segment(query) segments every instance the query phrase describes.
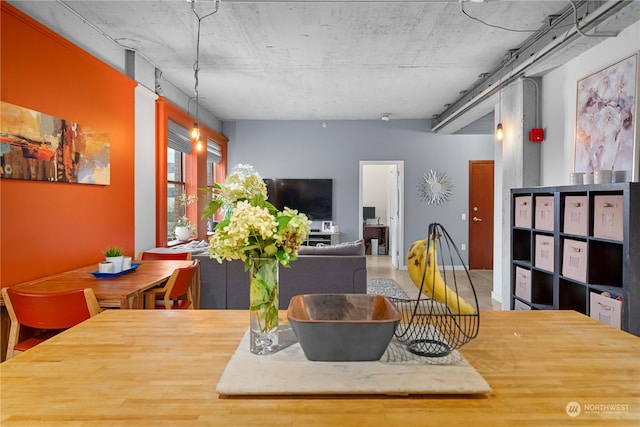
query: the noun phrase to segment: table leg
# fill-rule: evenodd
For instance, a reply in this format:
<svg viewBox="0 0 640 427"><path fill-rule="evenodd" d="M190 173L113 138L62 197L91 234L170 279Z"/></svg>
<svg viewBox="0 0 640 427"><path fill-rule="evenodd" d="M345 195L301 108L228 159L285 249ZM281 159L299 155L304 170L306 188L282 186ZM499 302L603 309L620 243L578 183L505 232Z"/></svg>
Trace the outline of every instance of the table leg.
<svg viewBox="0 0 640 427"><path fill-rule="evenodd" d="M155 293L152 288L151 290L148 290L145 294L144 301L145 299L144 308L147 309L155 309Z"/></svg>

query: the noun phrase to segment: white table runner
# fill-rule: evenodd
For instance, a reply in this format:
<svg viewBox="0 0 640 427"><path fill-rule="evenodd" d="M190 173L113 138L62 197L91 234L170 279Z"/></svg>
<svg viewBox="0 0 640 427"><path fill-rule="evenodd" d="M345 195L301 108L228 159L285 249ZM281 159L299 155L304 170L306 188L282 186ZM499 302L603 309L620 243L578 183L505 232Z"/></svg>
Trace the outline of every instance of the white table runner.
<svg viewBox="0 0 640 427"><path fill-rule="evenodd" d="M249 350L249 334L248 329L227 365L216 387L216 392L222 395L365 394L407 395L416 394L481 394L490 392L491 388L481 375L474 369L457 350L444 357L434 358L417 356L407 351L404 346L393 339L388 348L379 361L367 362L312 362L306 358L289 325L281 325L280 342L284 348L272 355L260 356L252 354Z"/></svg>

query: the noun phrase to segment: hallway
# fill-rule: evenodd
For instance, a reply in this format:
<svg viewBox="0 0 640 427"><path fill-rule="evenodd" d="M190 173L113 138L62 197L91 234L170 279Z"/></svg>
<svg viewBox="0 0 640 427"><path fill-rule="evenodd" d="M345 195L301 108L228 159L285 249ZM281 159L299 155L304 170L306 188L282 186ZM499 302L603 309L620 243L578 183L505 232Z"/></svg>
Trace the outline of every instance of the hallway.
<svg viewBox="0 0 640 427"><path fill-rule="evenodd" d="M381 255L375 256L367 255L367 278L389 278L395 280L409 297L413 299L417 298L418 294L418 290L413 283L407 271L395 269L391 264L391 257ZM493 271L489 270L472 270L470 274L476 293L480 310L501 310L501 305L498 301L491 299ZM463 270L456 271L459 287L468 288L461 291L461 296L467 300L472 299L471 292L466 285L467 279Z"/></svg>

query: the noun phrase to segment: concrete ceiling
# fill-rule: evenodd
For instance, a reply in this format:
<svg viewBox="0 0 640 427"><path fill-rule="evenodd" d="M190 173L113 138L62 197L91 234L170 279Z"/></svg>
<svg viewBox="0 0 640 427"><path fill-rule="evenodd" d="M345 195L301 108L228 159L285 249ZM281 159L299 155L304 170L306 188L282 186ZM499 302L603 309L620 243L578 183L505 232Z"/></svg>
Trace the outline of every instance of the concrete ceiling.
<svg viewBox="0 0 640 427"><path fill-rule="evenodd" d="M509 49L516 49L536 31L549 24L549 17L571 9L569 1L463 1L456 0L426 1L223 1L216 13L201 20L198 91L200 105L222 120L254 119L275 120L309 119L318 120L379 119L383 113L392 118L430 118L440 113L478 80L480 75L495 69L509 54ZM192 97L195 92L195 65L198 20L193 10L201 17L215 11L214 0L200 0L193 4L184 0L127 1L75 0L36 2L9 1L18 7L32 2L45 16L47 7L65 7L121 46L136 51L163 72L161 76Z"/></svg>

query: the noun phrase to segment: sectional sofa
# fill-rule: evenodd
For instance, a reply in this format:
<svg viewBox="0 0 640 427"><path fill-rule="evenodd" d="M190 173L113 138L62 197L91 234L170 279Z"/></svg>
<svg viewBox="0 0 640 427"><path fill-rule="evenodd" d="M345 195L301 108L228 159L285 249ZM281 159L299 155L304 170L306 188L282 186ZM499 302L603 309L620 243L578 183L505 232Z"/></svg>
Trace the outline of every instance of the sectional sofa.
<svg viewBox="0 0 640 427"><path fill-rule="evenodd" d="M364 254L364 243L360 241L332 245L301 248L298 259L291 263L289 268L279 267L279 309L287 309L291 297L299 294L316 293L367 293L366 258ZM219 262L205 254L194 254L192 258L201 260L201 272L200 309L248 309L249 297L249 273L245 271L243 262L238 260Z"/></svg>

